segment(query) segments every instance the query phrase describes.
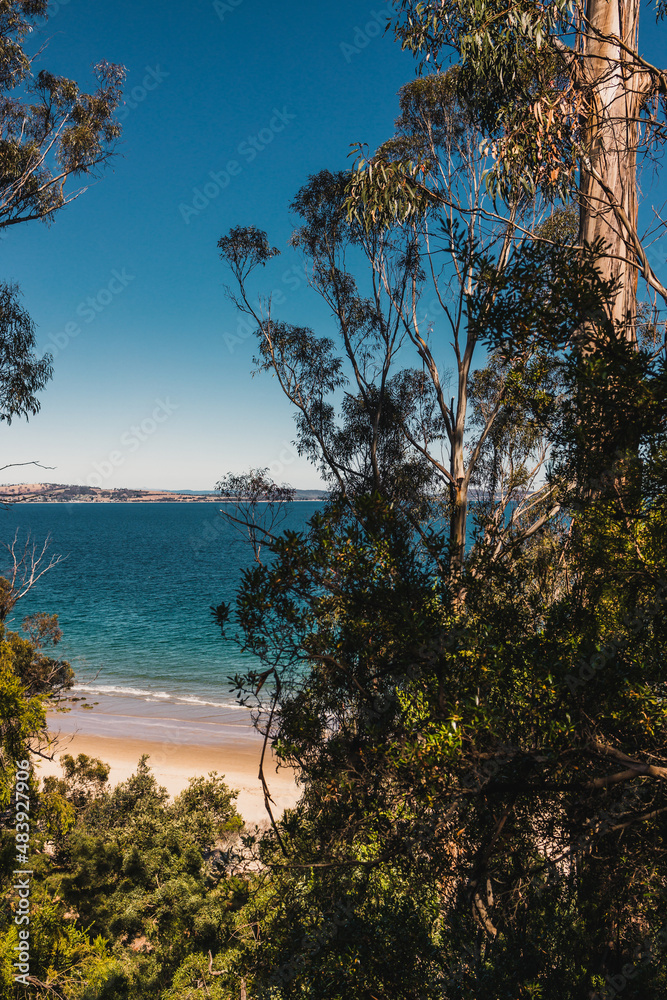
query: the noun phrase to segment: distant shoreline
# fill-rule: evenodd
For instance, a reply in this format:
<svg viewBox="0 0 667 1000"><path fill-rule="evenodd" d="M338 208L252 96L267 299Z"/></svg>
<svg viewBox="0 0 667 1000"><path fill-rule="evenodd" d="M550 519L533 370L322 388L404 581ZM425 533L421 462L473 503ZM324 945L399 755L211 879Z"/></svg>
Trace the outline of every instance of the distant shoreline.
<svg viewBox="0 0 667 1000"><path fill-rule="evenodd" d="M0 498L0 503L47 504L76 504L80 505L101 504L153 503L157 504L191 502L202 502L223 504L238 502L233 500L210 497L189 497L175 498L160 499L133 499L127 500L95 499L88 500L78 499L69 500L55 499L10 499ZM291 503L310 502L319 502L325 500L325 496L309 498L295 498L287 502ZM269 501L259 501L260 503Z"/></svg>
<svg viewBox="0 0 667 1000"><path fill-rule="evenodd" d="M41 483L31 484L0 485L0 504L15 503L29 504L42 503L78 504L103 503L184 503L203 502L220 504L234 501L219 496L212 492L175 491L121 488L105 489L98 487L63 484ZM324 500L326 496L325 492L314 490L295 490L294 502L308 502Z"/></svg>

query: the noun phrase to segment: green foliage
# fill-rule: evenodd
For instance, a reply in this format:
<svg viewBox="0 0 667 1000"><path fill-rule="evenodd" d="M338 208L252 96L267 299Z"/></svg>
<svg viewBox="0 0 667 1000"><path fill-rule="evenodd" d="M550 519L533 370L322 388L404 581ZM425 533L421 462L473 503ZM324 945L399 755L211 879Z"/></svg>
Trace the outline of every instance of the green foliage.
<svg viewBox="0 0 667 1000"><path fill-rule="evenodd" d="M494 159L486 175L487 190L509 204L521 192L530 197L540 190L547 198L564 200L578 196L586 166L593 160L601 167L597 150L608 147L610 131L617 126L600 114L600 101L614 105L616 100L602 96L608 77L599 60L600 44L618 69L633 66L633 72L648 72L643 81L642 99L631 109L633 87L627 87L626 123L628 137L640 118L645 135L639 143L647 152L650 148L649 135L660 143L664 125L664 103L657 97L662 91L661 70L650 65L636 50L640 4L628 4L621 13L621 28L613 28L606 18L604 5L591 7L562 0L534 0L508 5L496 0L478 0L473 4L455 0L395 0L393 24L397 39L420 59L420 72L429 66L439 71L454 59L457 95L484 134L484 146ZM610 180L621 158L608 157L602 169ZM635 169L626 164L623 184L636 185ZM584 199L582 209L585 214L601 210ZM658 0L655 9L658 19L664 15L664 4ZM627 138L628 151L636 140ZM626 42L618 44L618 30ZM648 91L656 101L645 98Z"/></svg>
<svg viewBox="0 0 667 1000"><path fill-rule="evenodd" d="M18 285L2 283L0 287L0 419L11 423L12 417L38 413L40 406L36 393L43 389L52 376L52 359L49 353L38 359L35 354L35 331L33 322L20 303Z"/></svg>
<svg viewBox="0 0 667 1000"><path fill-rule="evenodd" d="M72 685L73 673L69 663L45 654L43 646L47 644L45 637L36 630L28 640L0 625L0 750L2 757L2 773L0 779L0 804L6 807L9 802L16 761L27 758L35 741L45 740L46 734L45 706L50 700L56 700ZM48 617L53 627L57 627L57 619Z"/></svg>
<svg viewBox="0 0 667 1000"><path fill-rule="evenodd" d="M265 266L267 261L280 253L276 248L271 248L265 234L254 227L243 227L237 226L231 230L229 234L218 241L220 256L232 269L235 275L242 279L246 277L258 265Z"/></svg>
<svg viewBox="0 0 667 1000"><path fill-rule="evenodd" d="M454 0L436 4L400 0L396 4L395 31L403 46L434 66L441 66L441 57L456 54L460 60L457 69L457 91L488 140L495 162L487 174L488 189L508 202L519 189L531 197L539 187L549 196L567 200L575 189L580 136L576 108L569 87L566 61L558 44L561 31L572 30L573 7L564 0L507 7L492 0L482 0L473 6Z"/></svg>
<svg viewBox="0 0 667 1000"><path fill-rule="evenodd" d="M238 793L230 791L220 778L213 771L207 778L201 777L191 779L189 786L175 798L173 809L174 815L187 825L189 835L194 842L205 848L216 842L219 838L241 829L243 823L234 806L234 800Z"/></svg>
<svg viewBox="0 0 667 1000"><path fill-rule="evenodd" d="M34 75L32 67L33 58L25 50L24 41L36 25L48 16L47 5L43 0L6 0L0 12L1 43L0 48L0 118L2 122L2 139L0 143L0 226L7 226L35 219L51 220L55 212L77 196L78 192L69 195L66 185L70 177L83 178L95 176L98 168L109 160L122 130L113 117L121 99L121 86L125 73L123 67L101 62L94 67L97 89L91 93L82 92L74 81L43 70Z"/></svg>
<svg viewBox="0 0 667 1000"><path fill-rule="evenodd" d="M346 207L348 214L367 229L433 218L439 224L451 209L465 202L462 192L466 181L459 185L451 175L454 162L463 170L462 176L469 174L482 139L458 84L460 74L456 66L446 72L413 80L399 90L400 115L397 120L394 136L380 146L375 155L369 158L361 145L357 148L360 155L346 187Z"/></svg>
<svg viewBox="0 0 667 1000"><path fill-rule="evenodd" d="M55 994L70 1000L109 1000L187 997L196 972L196 983L210 982L215 997L229 997L229 979L208 969L233 950L228 940L235 915L248 898L248 879L230 873L234 845L243 823L234 806L236 795L215 772L196 779L170 804L166 791L157 784L143 756L134 775L110 791L106 788L109 766L82 754L77 757L62 756L63 778L45 778L43 791L37 796L37 825L32 834L33 867L31 925L31 973L35 978L34 994L40 998ZM22 996L22 988L11 983L12 949L18 938L9 913L2 923L3 939L0 962L6 997Z"/></svg>
<svg viewBox="0 0 667 1000"><path fill-rule="evenodd" d="M98 88L91 94L80 91L74 81L43 70L33 74L33 57L26 52L23 43L36 26L48 16L46 0L5 0L0 11L0 228L34 220L52 221L55 212L80 195L81 191L70 192L67 186L69 178L94 178L100 166L109 161L122 129L112 118L120 102L124 68L103 62L94 67ZM53 374L52 357L47 353L40 359L35 354L35 330L32 321L20 302L18 285L0 281L0 421L36 414L41 406L36 394L45 387Z"/></svg>
<svg viewBox="0 0 667 1000"><path fill-rule="evenodd" d="M79 754L75 760L70 754L63 754L60 759L63 772L63 779L57 782L56 786L60 794L69 799L75 809L80 810L90 805L92 801L100 795L108 779L110 767L97 759L91 758L84 754ZM45 789L49 782L55 783L56 779L52 777L44 780Z"/></svg>
<svg viewBox="0 0 667 1000"><path fill-rule="evenodd" d="M265 316L251 307L248 288L253 261L241 272L235 259L246 260L248 240L269 246L266 236L254 229L234 230L225 238L226 260L240 285L236 304L256 321L259 370L270 371L296 409L299 452L312 460L336 501L377 494L400 507L418 534L433 516L449 518L449 552L443 554L441 572L459 578L464 556L471 485L485 490L492 503L498 537L507 528L507 505L534 489L548 450L545 415L557 405L558 364L550 357L607 308L611 291L598 275L600 246L574 252L572 211L559 207L542 225L534 222L544 206L518 195L505 215L490 210L482 193L486 156L479 151L480 135L459 85L457 68L442 75L412 82L400 90L400 111L395 134L367 164L350 173L322 171L303 185L291 206L301 221L290 242L306 255L311 282L336 317L337 340L274 318L269 300ZM478 407L471 422L469 404L478 349L485 342L497 347L492 406ZM530 429L516 435L512 470L501 484L487 457L511 425L516 429L531 408ZM544 513L535 502L514 518L512 546L519 532L538 531ZM435 345L441 321L451 333L456 371L445 371ZM255 538L254 515L248 509L246 531ZM543 333L552 336L549 345L537 347ZM352 273L350 260L369 265Z"/></svg>
<svg viewBox="0 0 667 1000"><path fill-rule="evenodd" d="M579 224L579 213L573 205L556 207L551 214L536 230L536 236L541 239L549 240L560 246L574 246L578 234Z"/></svg>
<svg viewBox="0 0 667 1000"><path fill-rule="evenodd" d="M253 895L240 918L245 921L244 948L237 958L237 975L242 972L248 983L247 995L285 1000L296 997L341 999L354 996L368 1000L379 996L436 998L440 995L436 983L439 964L439 937L437 893L429 894L409 879L406 869L398 863L381 869L320 872L315 868L299 872L283 867L274 868L274 874ZM418 969L404 960L408 941L420 948L421 958ZM300 816L300 827L305 839L310 832L307 818ZM279 856L270 858L278 865Z"/></svg>
<svg viewBox="0 0 667 1000"><path fill-rule="evenodd" d="M565 252L562 246L526 241L507 267L500 272L489 263L479 261L489 276L487 294L471 302L471 321L490 345L508 356L532 348L558 352L567 349L592 350L594 337L601 343L614 335L613 325L609 319L609 307L616 290L615 280L602 278L599 265L605 254L600 242L577 252Z"/></svg>
<svg viewBox="0 0 667 1000"><path fill-rule="evenodd" d="M100 936L93 938L84 930L77 927L64 917L62 904L33 883L32 903L34 916L31 922L31 964L40 968L45 978L31 985L31 993L40 998L53 996L54 983L68 997L86 998L99 995L95 992L111 973L114 963L110 956L107 942ZM0 945L0 994L8 1000L25 996L25 987L14 982L13 976L16 971L13 966L18 942L18 928L12 923L4 927Z"/></svg>
<svg viewBox="0 0 667 1000"><path fill-rule="evenodd" d="M304 792L300 804L254 845L270 874L239 916L236 973L266 996L357 997L579 1000L654 948L667 884L663 857L666 720L661 658L665 639L665 425L667 385L656 341L636 353L610 318L618 284L605 274L602 244L577 249L573 210L560 207L524 241L484 246L454 213L441 219L433 197L405 222L390 199L419 195L402 182L407 157L426 165L430 123L441 121L442 146L472 132L457 73L404 90L400 130L373 164L377 203L363 202L357 216L341 211L346 176L324 173L309 180L294 204L305 222L292 241L312 258L315 282L338 313L346 357L360 391L346 395L338 419L331 400L339 370L333 344L277 321L258 322L262 367L276 371L287 396L297 404L301 447L331 475L331 500L303 532L265 538L271 558L246 572L235 606L221 605L216 616L262 664L234 681L241 701L252 706L279 759L297 769ZM411 328L424 368L364 378L383 329L381 312L341 264L345 247L364 248L382 271L384 243L401 248L400 273L420 289L423 257L411 226L423 225L431 241L439 223L443 249L460 268L467 358L481 341L491 349L483 369L458 368L472 413L471 480L477 487L477 532L454 576L451 537L444 522L455 508L410 459L417 440L430 460L447 434L453 449L454 406L434 410L441 384L423 377L435 368L428 337ZM666 978L657 963L647 962L623 988L628 997L664 994ZM526 496L527 488L549 452L552 463L543 487ZM345 904L345 925L324 933ZM400 966L386 958L400 949Z"/></svg>
<svg viewBox="0 0 667 1000"><path fill-rule="evenodd" d="M341 351L331 337L318 336L313 330L257 315L250 304L247 281L251 273L270 251L266 235L252 227L235 229L221 239L222 255L239 283L239 297L233 300L257 322L258 354L254 360L259 370L275 372L284 391L297 408L298 450L311 458L336 494L354 496L375 489L392 496L405 507L421 508L434 476L426 458L412 450L403 431L403 422L414 419L435 436L443 430L437 417L414 414L417 408L433 405L433 390L419 370L392 370L393 360L405 338L397 302L405 300L413 283L420 287L425 278L413 238L398 233L395 240L382 239L348 218L345 207L348 174L322 171L301 188L291 206L303 222L292 235L291 244L307 254L314 285L336 314ZM353 274L346 268L346 256L351 247L358 249L378 263L375 253L386 254L389 289L376 281L369 295L364 294ZM271 503L284 499L263 482L260 493ZM232 494L239 497L241 483L231 480L221 483L223 497L232 485ZM245 527L258 548L254 509ZM249 476L243 484L248 500L260 495Z"/></svg>
<svg viewBox="0 0 667 1000"><path fill-rule="evenodd" d="M278 674L279 685L269 686L259 671L237 678L239 691L258 708L279 758L297 768L305 791L301 801L260 844L261 858L274 875L240 918L255 926L235 967L260 989L282 997L442 997L472 1000L524 997L576 1000L623 976L626 997L663 996L667 990L660 935L667 877L664 865L667 713L664 696L667 559L664 498L666 385L662 357L634 351L611 331L590 354L567 334L579 322L586 338L587 310L569 316L561 301L586 303L596 281L570 292L554 267L544 287L554 303L496 299L493 332L509 328L514 308L520 336L510 341L516 351L531 337L539 349L514 375L491 445L503 457L528 448L532 421L547 421L554 447L552 471L564 517L558 529L522 540L505 560L488 560L483 539L469 553L464 572L465 604L454 606L438 561L446 544L435 518L426 545L419 542L400 508L378 495L324 508L303 534L288 533L271 543L272 561L247 573L232 614L246 645ZM498 353L474 383L473 404L491 406L505 359ZM351 910L335 934L313 938L345 904ZM607 446L625 428L632 447L615 455ZM558 399L541 392L544 384L556 386Z"/></svg>

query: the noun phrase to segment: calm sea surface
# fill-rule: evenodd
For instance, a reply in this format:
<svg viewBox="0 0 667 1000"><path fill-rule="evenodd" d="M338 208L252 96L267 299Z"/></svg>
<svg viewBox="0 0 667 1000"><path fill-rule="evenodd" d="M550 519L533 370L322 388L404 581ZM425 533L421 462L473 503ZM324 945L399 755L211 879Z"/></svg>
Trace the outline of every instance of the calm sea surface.
<svg viewBox="0 0 667 1000"><path fill-rule="evenodd" d="M58 650L75 668L78 693L106 704L136 702L228 708L235 704L226 678L253 661L234 644L223 639L211 616L210 606L233 598L244 568L252 563L252 551L236 530L220 516L216 502L107 504L24 504L0 511L0 541L9 542L17 529L22 544L28 535L39 545L50 535L50 552L66 557L43 577L15 609L9 627L18 628L24 615L37 611L57 613L64 636ZM283 526L300 531L322 502L292 503Z"/></svg>

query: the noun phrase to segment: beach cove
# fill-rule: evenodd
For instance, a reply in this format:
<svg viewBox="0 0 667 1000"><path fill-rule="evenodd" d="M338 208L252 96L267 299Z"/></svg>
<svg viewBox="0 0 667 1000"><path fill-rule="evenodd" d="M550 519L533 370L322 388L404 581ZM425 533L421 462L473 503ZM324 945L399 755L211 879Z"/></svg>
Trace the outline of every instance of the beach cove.
<svg viewBox="0 0 667 1000"><path fill-rule="evenodd" d="M191 777L205 776L212 771L224 776L227 786L238 791L237 808L248 826L267 823L269 818L258 773L264 739L254 728L248 711L238 706L223 711L192 705L184 712L183 707L162 701L151 703L127 696L100 696L99 704L90 709L74 708L66 712L49 712L48 722L53 760L35 759L35 774L41 778L51 775L61 776L60 756L86 754L110 765L109 787L126 780L135 771L142 755L148 754L148 763L158 783L166 788L172 798L186 788ZM275 817L297 802L300 792L291 770L278 765L267 747L264 770L273 803L271 807Z"/></svg>
<svg viewBox="0 0 667 1000"><path fill-rule="evenodd" d="M69 710L49 713L48 724L56 760L36 762L37 775L61 774L58 758L65 753L96 757L110 765L109 785L127 779L144 753L157 780L173 796L187 786L189 778L217 771L240 794L236 805L248 825L269 820L258 774L263 739L253 727L249 711L235 701L230 678L258 665L259 661L220 634L211 614L211 606L232 599L253 553L210 501L185 503L20 503L3 512L5 538L17 531L21 544L29 537L40 546L50 536L50 552L63 559L43 576L14 610L7 625L18 631L25 615L38 612L58 615L63 637L56 651L75 671ZM276 805L274 815L296 802L299 792L292 774L267 760L264 772ZM285 525L301 531L320 504L314 501L291 503Z"/></svg>

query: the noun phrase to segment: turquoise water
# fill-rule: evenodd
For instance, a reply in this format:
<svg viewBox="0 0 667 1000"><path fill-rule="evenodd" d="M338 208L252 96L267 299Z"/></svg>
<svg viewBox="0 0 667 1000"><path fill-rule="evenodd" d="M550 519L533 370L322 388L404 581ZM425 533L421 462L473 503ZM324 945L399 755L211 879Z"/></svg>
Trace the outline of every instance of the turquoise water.
<svg viewBox="0 0 667 1000"><path fill-rule="evenodd" d="M226 678L252 661L230 641L222 639L209 607L233 598L244 568L252 562L252 551L235 529L220 516L216 502L184 503L114 504L24 504L0 511L0 541L10 542L17 528L22 543L28 534L40 545L50 535L50 552L66 557L48 572L15 608L9 627L18 628L24 615L37 611L57 613L64 634L59 654L70 661L76 673L76 692L118 709L135 714L128 706L137 702L171 705L229 708L235 703ZM283 526L300 531L322 502L291 503Z"/></svg>

